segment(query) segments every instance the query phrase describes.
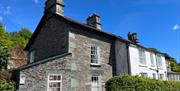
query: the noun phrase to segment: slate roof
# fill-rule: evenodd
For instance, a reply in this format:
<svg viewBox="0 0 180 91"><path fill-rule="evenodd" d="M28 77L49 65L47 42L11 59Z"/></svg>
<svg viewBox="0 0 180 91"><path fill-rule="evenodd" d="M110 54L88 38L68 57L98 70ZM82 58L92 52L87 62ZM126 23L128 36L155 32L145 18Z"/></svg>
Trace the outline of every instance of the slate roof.
<svg viewBox="0 0 180 91"><path fill-rule="evenodd" d="M150 50L150 49L143 46L139 44L134 43L120 36L118 36L114 34L106 32L102 30L100 30L96 28L90 26L86 24L81 23L68 17L59 15L57 14L52 14L52 16L57 16L59 18L63 19L68 22L72 24L74 24L83 28L87 28L83 31L86 31L100 34L113 38L117 39L127 44L132 44L145 49L152 52L157 53L164 55L164 53L160 52L156 50L157 51ZM25 50L29 50L29 49L31 45L34 41L36 37L39 33L43 24L44 22L45 24L45 18L47 15L48 14L44 14L44 15L40 21L40 22L35 30L35 31L32 36L30 40L27 45L26 44Z"/></svg>
<svg viewBox="0 0 180 91"><path fill-rule="evenodd" d="M60 55L59 55L48 58L43 60L32 63L18 68L16 69L13 70L23 70L34 66L48 62L56 59L65 57L69 55L71 55L71 53L65 53Z"/></svg>

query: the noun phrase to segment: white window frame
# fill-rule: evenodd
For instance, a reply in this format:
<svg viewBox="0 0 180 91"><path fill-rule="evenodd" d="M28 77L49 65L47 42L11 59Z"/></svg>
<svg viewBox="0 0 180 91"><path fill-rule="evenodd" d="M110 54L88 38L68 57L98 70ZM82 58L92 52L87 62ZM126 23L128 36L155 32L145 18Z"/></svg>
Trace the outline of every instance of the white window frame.
<svg viewBox="0 0 180 91"><path fill-rule="evenodd" d="M50 89L49 84L49 83L54 82L59 82L60 84L60 91L62 91L62 74L50 74L49 73L48 77L47 81L48 79L47 84L47 91L49 91L49 87ZM51 80L50 81L50 76L61 76L61 77L59 81L53 80L55 81Z"/></svg>
<svg viewBox="0 0 180 91"><path fill-rule="evenodd" d="M91 45L90 50L90 64L93 65L100 65L100 47L96 45ZM93 55L92 53L92 48L95 47L95 50ZM94 61L94 63L91 61L94 60L98 62L96 64ZM92 56L96 57L94 58L96 59L92 59Z"/></svg>
<svg viewBox="0 0 180 91"><path fill-rule="evenodd" d="M157 79L156 74L157 73L153 73L152 76L152 77L155 81Z"/></svg>
<svg viewBox="0 0 180 91"><path fill-rule="evenodd" d="M164 74L159 73L161 74L159 74L159 79L162 80L164 80Z"/></svg>
<svg viewBox="0 0 180 91"><path fill-rule="evenodd" d="M35 51L30 51L29 56L29 63L33 63L35 59Z"/></svg>
<svg viewBox="0 0 180 91"><path fill-rule="evenodd" d="M139 49L139 61L140 65L146 66L147 65L146 58L146 54L144 49L140 48Z"/></svg>
<svg viewBox="0 0 180 91"><path fill-rule="evenodd" d="M91 76L91 91L95 90L92 88L97 88L98 90L96 91L102 91L101 84L101 76L93 76L95 75ZM98 79L97 83L93 83L93 77L98 78ZM96 86L93 85L96 84Z"/></svg>
<svg viewBox="0 0 180 91"><path fill-rule="evenodd" d="M162 59L160 55L157 55L156 57L158 68L162 68L163 66Z"/></svg>
<svg viewBox="0 0 180 91"><path fill-rule="evenodd" d="M144 77L148 77L148 73L144 72L142 72L141 71L140 76Z"/></svg>
<svg viewBox="0 0 180 91"><path fill-rule="evenodd" d="M150 59L152 68L153 67L155 66L155 62L153 53L150 53Z"/></svg>

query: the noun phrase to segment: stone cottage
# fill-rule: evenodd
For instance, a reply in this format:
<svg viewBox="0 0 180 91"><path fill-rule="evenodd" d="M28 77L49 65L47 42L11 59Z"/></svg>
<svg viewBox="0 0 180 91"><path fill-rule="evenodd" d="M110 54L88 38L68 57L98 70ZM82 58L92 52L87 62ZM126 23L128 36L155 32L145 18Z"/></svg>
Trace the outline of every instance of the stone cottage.
<svg viewBox="0 0 180 91"><path fill-rule="evenodd" d="M64 0L46 0L45 12L36 29L25 49L29 52L28 65L27 65L20 68L15 72L19 73L19 77L16 78L19 85L18 88L19 91L105 91L105 82L109 79L114 75L121 74L128 74L127 65L128 67L127 59L127 55L126 44L127 40L108 33L104 32L101 28L100 16L93 14L87 18L87 24L83 24L64 16ZM124 69L117 69L115 64L117 64L115 60L119 61L118 67L119 65ZM120 45L117 47L118 51L115 51L115 45ZM120 60L125 61L120 63ZM116 59L115 55L118 55Z"/></svg>
<svg viewBox="0 0 180 91"><path fill-rule="evenodd" d="M114 76L119 75L130 74L129 50L128 50L129 44L137 45L130 41L118 36L103 31L101 27L100 17L96 14L90 15L87 19L87 23L85 24L76 21L65 16L64 15L64 0L47 0L44 14L31 38L25 49L28 53L28 65L16 69L15 73L20 75L13 78L17 80L17 87L19 91L105 91L105 82Z"/></svg>

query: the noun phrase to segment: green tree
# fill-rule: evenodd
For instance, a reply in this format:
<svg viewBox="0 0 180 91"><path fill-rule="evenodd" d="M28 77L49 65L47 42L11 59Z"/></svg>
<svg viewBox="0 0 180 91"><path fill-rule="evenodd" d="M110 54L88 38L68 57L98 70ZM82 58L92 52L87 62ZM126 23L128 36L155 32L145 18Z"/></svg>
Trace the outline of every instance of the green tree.
<svg viewBox="0 0 180 91"><path fill-rule="evenodd" d="M1 71L4 67L6 69L7 68L8 60L9 57L8 50L3 48L4 47L0 46L0 69Z"/></svg>
<svg viewBox="0 0 180 91"><path fill-rule="evenodd" d="M171 65L169 66L171 66L171 70L175 72L180 72L180 63L177 62L176 59L172 57L167 54L165 54L165 59L169 61L170 61Z"/></svg>
<svg viewBox="0 0 180 91"><path fill-rule="evenodd" d="M8 35L5 31L4 27L3 26L1 22L0 24L0 46L8 49L12 48L12 45L13 43L8 36Z"/></svg>
<svg viewBox="0 0 180 91"><path fill-rule="evenodd" d="M25 28L23 28L18 32L13 32L9 33L9 35L10 39L14 42L13 43L14 48L16 46L20 46L18 45L25 47L29 40L32 34L32 33L29 29Z"/></svg>
<svg viewBox="0 0 180 91"><path fill-rule="evenodd" d="M29 29L25 28L22 28L19 32L19 33L25 40L29 40L31 37L32 33Z"/></svg>
<svg viewBox="0 0 180 91"><path fill-rule="evenodd" d="M13 32L7 33L4 28L1 22L0 25L0 69L5 68L7 67L9 55L10 49L11 49L17 46L21 46L25 47L25 46L29 40L32 34L32 33L29 29L25 28L23 28L18 32Z"/></svg>
<svg viewBox="0 0 180 91"><path fill-rule="evenodd" d="M3 26L1 22L0 24L0 71L2 68L6 68L7 67L9 54L8 53L8 49L12 48L12 42L9 38L6 32L5 31L4 27Z"/></svg>

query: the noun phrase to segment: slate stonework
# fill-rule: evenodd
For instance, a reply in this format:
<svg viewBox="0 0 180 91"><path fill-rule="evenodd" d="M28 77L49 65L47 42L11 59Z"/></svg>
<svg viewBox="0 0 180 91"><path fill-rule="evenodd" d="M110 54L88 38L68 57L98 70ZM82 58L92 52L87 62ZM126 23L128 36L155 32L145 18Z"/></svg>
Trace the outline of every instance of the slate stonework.
<svg viewBox="0 0 180 91"><path fill-rule="evenodd" d="M60 19L56 16L51 16L51 14L45 16L46 18L44 19L44 23L42 24L42 28L39 29L38 31L39 31L38 35L28 51L30 52L31 51L36 51L35 53L36 57L35 55L35 61L37 61L54 56L59 55L65 53L67 53L68 49L68 27L67 23L64 22L64 20Z"/></svg>
<svg viewBox="0 0 180 91"><path fill-rule="evenodd" d="M72 78L77 80L78 86L76 87L72 87L72 90L70 91L91 91L91 76L94 75L100 75L101 77L102 91L105 91L105 82L111 78L113 76L112 71L113 71L112 66L110 61L113 61L113 59L111 59L111 56L113 56L111 52L113 52L112 50L113 44L111 40L101 36L102 37L97 37L97 35L93 34L91 34L80 29L79 30L74 28L72 28L69 33L69 52L72 53L72 64L73 62L76 66L77 67L76 70L72 70ZM101 65L97 67L92 67L94 66L90 65L91 59L91 45L92 45L95 44L99 46L100 48L100 61Z"/></svg>
<svg viewBox="0 0 180 91"><path fill-rule="evenodd" d="M40 59L44 58L58 54L60 54L67 51L67 52L72 53L72 57L67 57L54 60L52 60L49 62L31 67L22 71L20 71L20 74L25 74L26 78L26 82L25 85L20 85L19 87L19 91L47 91L47 78L49 73L53 73L56 74L58 73L63 74L63 90L61 91L91 91L91 79L92 75L100 75L101 79L101 85L102 91L105 91L105 82L110 79L113 75L112 61L114 61L113 56L114 50L112 50L114 46L112 40L103 36L83 31L81 28L77 28L73 27L69 24L69 25L56 17L53 17L49 19L51 20L47 20L33 44L30 49L31 50L35 49L36 51L36 61L40 61ZM100 48L100 61L101 65L97 67L90 65L91 57L90 55L91 51L91 45L93 44L97 44ZM65 68L63 68L64 66L65 64Z"/></svg>
<svg viewBox="0 0 180 91"><path fill-rule="evenodd" d="M47 91L48 74L62 74L62 79L63 79L62 81L63 85L62 83L63 87L62 90L65 91L70 91L71 81L71 55L61 58L53 60L50 61L45 63L41 64L25 69L20 72L21 75L25 75L26 76L25 85L20 85L19 87L19 91Z"/></svg>
<svg viewBox="0 0 180 91"><path fill-rule="evenodd" d="M105 91L105 83L116 73L115 66L115 39L113 35L103 32L95 27L80 23L73 20L64 16L62 11L63 9L63 5L62 0L53 0L51 1L47 1L45 13L33 35L25 49L29 52L34 51L35 53L34 58L35 56L34 64L58 55L66 53L70 53L71 55L60 58L53 60L49 60L48 62L39 64L32 67L27 68L20 71L20 75L25 75L26 79L24 85L19 85L19 91L47 91L48 74L62 74L62 80L63 78L62 87L62 91L91 91L91 76L100 76L101 87L101 91ZM99 46L99 52L98 56L99 56L100 65L91 65L91 45L95 45ZM100 17L96 16L95 21L100 26L100 21ZM56 12L60 9L61 6L60 12ZM30 63L26 66L31 65ZM19 72L18 69L17 73Z"/></svg>

